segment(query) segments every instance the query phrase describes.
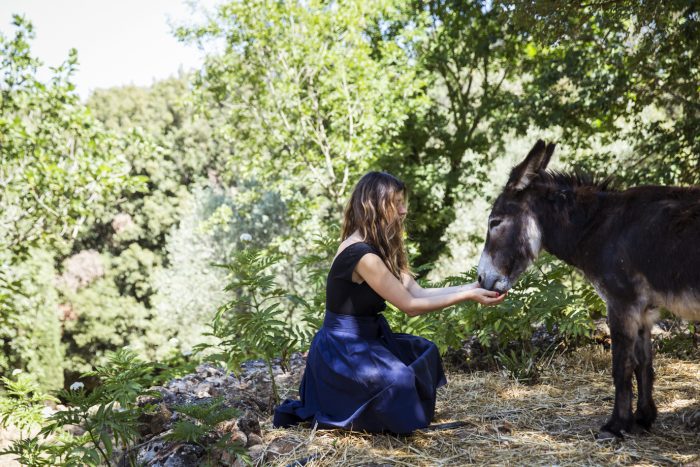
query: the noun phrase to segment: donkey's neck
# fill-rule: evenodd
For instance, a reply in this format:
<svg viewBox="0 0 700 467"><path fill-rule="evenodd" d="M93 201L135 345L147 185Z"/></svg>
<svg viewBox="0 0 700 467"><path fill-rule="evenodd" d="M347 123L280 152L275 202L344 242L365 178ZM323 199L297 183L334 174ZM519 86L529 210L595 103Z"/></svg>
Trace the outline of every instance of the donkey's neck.
<svg viewBox="0 0 700 467"><path fill-rule="evenodd" d="M542 248L563 261L574 266L581 267L582 260L581 255L586 253L581 251L580 244L595 228L596 222L596 214L601 208L603 193L583 192L572 190L564 193L542 198L536 205L534 210L541 232Z"/></svg>

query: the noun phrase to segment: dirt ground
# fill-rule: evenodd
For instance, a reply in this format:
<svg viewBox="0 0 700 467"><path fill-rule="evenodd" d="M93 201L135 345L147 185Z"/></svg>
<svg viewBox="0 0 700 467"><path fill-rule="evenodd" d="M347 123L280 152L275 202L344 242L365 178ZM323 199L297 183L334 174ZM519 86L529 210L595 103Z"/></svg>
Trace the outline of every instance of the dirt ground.
<svg viewBox="0 0 700 467"><path fill-rule="evenodd" d="M613 399L610 352L600 347L590 347L546 361L537 385L524 385L499 372L449 373L447 385L439 390L435 423L459 422L456 428L422 432L407 437L315 430L309 428L273 429L269 420L264 420L265 450L257 461L258 465L304 465L308 466L357 465L367 466L396 465L422 466L479 464L500 465L671 465L700 466L700 359L685 360L657 355L654 366L656 370L655 397L659 415L650 433L626 435L623 440L597 442L593 436L612 411ZM295 396L294 388L288 388L288 396Z"/></svg>

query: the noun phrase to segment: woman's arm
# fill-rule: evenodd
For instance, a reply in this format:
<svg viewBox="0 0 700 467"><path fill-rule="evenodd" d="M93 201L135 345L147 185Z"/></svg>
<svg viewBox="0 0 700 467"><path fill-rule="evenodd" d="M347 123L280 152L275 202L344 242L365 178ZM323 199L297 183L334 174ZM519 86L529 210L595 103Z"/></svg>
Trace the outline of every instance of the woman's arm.
<svg viewBox="0 0 700 467"><path fill-rule="evenodd" d="M495 292L477 288L459 288L452 292L422 297L416 297L412 295L408 288L391 273L379 256L370 253L363 256L358 262L355 270L361 277L376 293L396 307L411 316L415 316L440 309L468 300L473 300L485 305L497 304L503 301L504 297Z"/></svg>
<svg viewBox="0 0 700 467"><path fill-rule="evenodd" d="M462 284L464 285L435 288L424 288L419 285L411 275L403 273L402 276L402 283L414 297L428 297L454 293L462 291L474 289L478 287L478 283Z"/></svg>

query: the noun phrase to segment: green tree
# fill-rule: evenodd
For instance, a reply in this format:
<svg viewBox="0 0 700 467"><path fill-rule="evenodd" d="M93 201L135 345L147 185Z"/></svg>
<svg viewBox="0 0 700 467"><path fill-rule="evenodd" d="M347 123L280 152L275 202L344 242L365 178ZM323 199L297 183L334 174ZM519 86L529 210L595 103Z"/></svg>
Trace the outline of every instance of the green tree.
<svg viewBox="0 0 700 467"><path fill-rule="evenodd" d="M122 193L123 201L102 214L99 224L87 235L83 235L79 248L109 246L111 251L117 253L136 240L144 248L161 255L167 233L178 222L181 204L189 199L188 187L207 179L214 183L229 183L220 179L224 159L229 151L215 133L218 123L216 113L212 111L207 119L197 117L190 102L189 76L183 75L158 82L149 87L127 86L97 91L89 97L87 104L93 115L109 129L130 139L130 145L124 148L124 154L131 164L132 175L145 177L149 180L145 191L137 193ZM121 224L129 225L127 229L120 228Z"/></svg>
<svg viewBox="0 0 700 467"><path fill-rule="evenodd" d="M182 351L190 350L204 339L204 334L218 307L224 300L225 271L217 265L230 262L238 250L249 247L266 247L273 238L285 232L285 226L276 220L284 215L285 207L274 193L262 192L260 187L251 186L248 192L239 193L229 190L197 187L182 211L179 224L168 236L166 246L166 264L154 272L153 281L156 292L152 302L153 321L160 333L169 342L158 346L157 353L161 355L176 348Z"/></svg>
<svg viewBox="0 0 700 467"><path fill-rule="evenodd" d="M216 122L213 116L208 120L197 118L189 102L189 77L182 75L158 82L149 87L127 86L97 91L90 96L87 105L93 115L106 127L130 143L123 147L123 154L130 166L129 175L147 180L144 189L138 192L123 190L119 203L113 203L96 212L97 221L76 240L73 249L77 256L88 249L98 251L102 256L105 269L103 279L79 289L62 287L64 307L71 310L65 335L72 375L102 361L106 352L128 345L146 357L165 356L168 338L153 301L160 303L162 298L154 298L159 288L166 289L155 275L171 262L166 248L168 235L179 228L179 222L186 215L195 185L225 183L219 178L218 159L227 153L213 134ZM177 324L170 322L166 329L172 331ZM181 302L172 306L179 311ZM173 317L171 308L165 315Z"/></svg>
<svg viewBox="0 0 700 467"><path fill-rule="evenodd" d="M222 4L207 23L180 28L179 37L190 42L225 41L223 52L210 54L197 80L203 107L211 108L211 102L225 111L227 120L222 132L233 148L229 161L229 170L269 186L276 186L289 210L287 219L293 227L315 217L315 222L336 222L351 185L368 169L377 167L378 157L395 152L394 137L402 128L408 109L419 104L421 81L413 72L408 57L397 41L373 44L367 33L369 27L394 13L392 2L350 0L334 2L312 2L258 0L254 2L232 1Z"/></svg>
<svg viewBox="0 0 700 467"><path fill-rule="evenodd" d="M58 349L60 330L55 292L53 285L53 258L70 250L72 242L94 219L94 214L102 206L115 203L119 193L136 189L139 181L128 176L129 166L118 150L124 142L97 123L79 100L70 79L77 65L77 54L73 49L64 63L55 68L49 82L41 82L35 74L40 63L31 53L30 44L35 35L31 23L22 17L13 16L14 35L0 34L0 180L0 311L0 345L12 361L1 360L0 372L6 372L10 367L29 368L46 377L40 382L48 387L61 386L61 353ZM43 258L44 265L36 264L37 253Z"/></svg>
<svg viewBox="0 0 700 467"><path fill-rule="evenodd" d="M60 388L63 384L63 367L64 351L61 344L61 324L58 313L59 309L58 293L51 285L54 279L53 254L45 250L33 248L22 261L16 261L11 270L14 278L18 282L16 291L11 295L12 302L2 315L4 324L0 329L0 341L2 345L3 357L0 361L0 373L8 374L15 369L21 369L32 375L44 390Z"/></svg>
<svg viewBox="0 0 700 467"><path fill-rule="evenodd" d="M293 302L300 302L297 298L280 287L276 276L271 268L281 258L278 254L256 249L245 249L238 252L230 263L225 265L230 283L225 288L234 297L220 306L211 324L211 336L215 338L215 344L205 343L197 346L196 350L205 353L208 360L225 364L232 371L239 372L242 362L261 357L267 365L269 375L272 385L270 407L280 401L273 371L273 361L279 357L284 366L293 352L300 351L309 344L312 330L305 326L284 319L285 311ZM307 324L314 319L307 319Z"/></svg>
<svg viewBox="0 0 700 467"><path fill-rule="evenodd" d="M42 83L35 76L39 61L31 56L29 41L35 36L31 24L23 18L15 16L13 22L16 29L14 37L0 36L0 50L2 73L0 85L0 147L3 163L0 168L2 215L0 238L4 247L19 252L36 242L63 242L76 237L80 229L91 217L91 210L94 206L114 202L117 190L132 188L126 175L128 164L117 152L119 142L91 118L88 112L80 103L70 80L77 64L77 53L72 49L66 62L56 68L50 83Z"/></svg>
<svg viewBox="0 0 700 467"><path fill-rule="evenodd" d="M429 0L408 3L403 21L409 26L425 31L425 39L407 43L416 59L417 70L427 83L429 104L412 113L403 129L400 140L403 145L403 157L383 161L384 165L407 181L411 189L410 235L419 245L417 264L431 264L445 251L444 232L456 218L456 204L461 199L480 196L494 158L498 156L509 133L518 123L516 116L520 110L515 104L521 65L526 52L517 29L504 29L501 17L487 6L491 2L479 1ZM387 28L384 40L398 40L391 35L402 27Z"/></svg>
<svg viewBox="0 0 700 467"><path fill-rule="evenodd" d="M66 356L64 365L69 382L80 374L91 370L94 365L104 364L107 354L128 346L144 355L156 343L154 336L146 335L149 326L150 312L132 296L121 295L112 278L108 276L76 291L62 288L64 317L62 340L66 349Z"/></svg>
<svg viewBox="0 0 700 467"><path fill-rule="evenodd" d="M700 49L700 4L696 1L677 1L661 2L624 0L616 2L586 2L582 5L554 5L547 1L518 2L495 2L494 8L509 11L506 21L515 27L527 30L532 56L524 70L531 79L524 80L526 93L521 105L529 110L532 119L539 127L557 123L563 127L566 143L576 147L589 147L598 140L604 143L623 142L634 149L622 152L613 147L585 158L576 158L573 162L596 171L614 174L630 183L700 184L700 141L696 129L700 123L699 89L700 74L696 59Z"/></svg>

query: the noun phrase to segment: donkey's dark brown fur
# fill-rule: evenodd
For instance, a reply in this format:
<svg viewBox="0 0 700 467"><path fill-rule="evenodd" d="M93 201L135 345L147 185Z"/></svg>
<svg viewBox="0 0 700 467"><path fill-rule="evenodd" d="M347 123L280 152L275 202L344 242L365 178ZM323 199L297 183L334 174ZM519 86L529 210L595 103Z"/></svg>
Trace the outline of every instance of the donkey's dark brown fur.
<svg viewBox="0 0 700 467"><path fill-rule="evenodd" d="M491 210L486 244L479 265L479 281L484 288L501 291L507 290L538 254L543 249L581 270L590 281L607 304L612 343L615 402L612 417L602 428L601 436L620 435L638 426L648 430L658 414L652 398L653 375L650 330L656 317L655 310L661 306L687 320L700 320L700 188L645 186L619 191L610 188L607 182L596 182L583 175L555 173L544 171L555 148L539 140L524 161L513 169L509 181ZM632 375L637 378L638 394L636 413L632 413Z"/></svg>

